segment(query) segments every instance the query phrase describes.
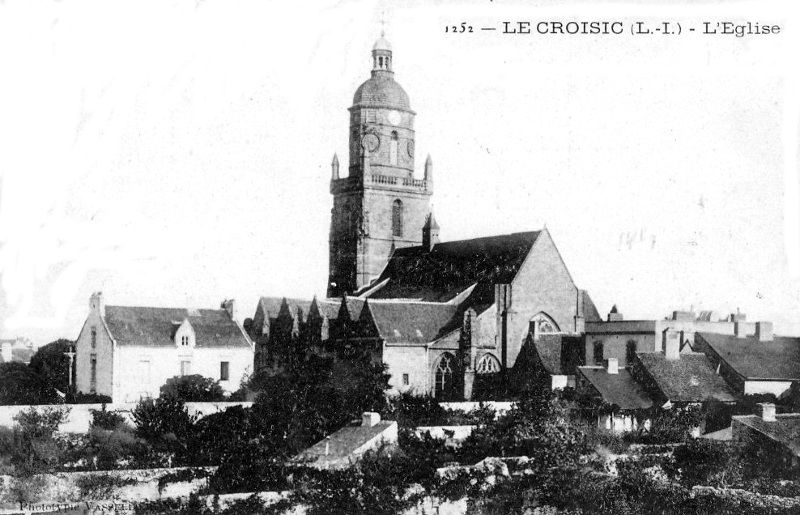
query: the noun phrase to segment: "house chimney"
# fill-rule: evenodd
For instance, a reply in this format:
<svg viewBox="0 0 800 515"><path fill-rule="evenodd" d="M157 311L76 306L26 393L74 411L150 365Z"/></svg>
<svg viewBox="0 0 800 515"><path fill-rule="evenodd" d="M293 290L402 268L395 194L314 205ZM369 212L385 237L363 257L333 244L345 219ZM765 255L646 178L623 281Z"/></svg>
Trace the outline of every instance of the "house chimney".
<svg viewBox="0 0 800 515"><path fill-rule="evenodd" d="M773 403L759 403L759 414L764 422L776 422L775 406Z"/></svg>
<svg viewBox="0 0 800 515"><path fill-rule="evenodd" d="M664 348L665 358L670 361L674 361L680 359L680 347L681 341L678 332L670 329L666 329L663 334Z"/></svg>
<svg viewBox="0 0 800 515"><path fill-rule="evenodd" d="M618 312L618 309L616 305L613 305L613 306L607 317L607 321L610 322L623 321L624 319L623 314Z"/></svg>
<svg viewBox="0 0 800 515"><path fill-rule="evenodd" d="M327 456L329 455L330 447L330 436L326 436L325 439L325 456Z"/></svg>
<svg viewBox="0 0 800 515"><path fill-rule="evenodd" d="M747 336L746 324L741 321L734 321L734 333L737 338L746 338Z"/></svg>
<svg viewBox="0 0 800 515"><path fill-rule="evenodd" d="M221 308L227 311L231 319L235 320L237 314L236 310L235 299L225 299L221 304Z"/></svg>
<svg viewBox="0 0 800 515"><path fill-rule="evenodd" d="M773 341L773 324L769 322L760 321L755 323L755 334L759 342L760 341Z"/></svg>
<svg viewBox="0 0 800 515"><path fill-rule="evenodd" d="M619 372L618 358L608 358L607 361L607 373L613 375L617 375Z"/></svg>
<svg viewBox="0 0 800 515"><path fill-rule="evenodd" d="M379 413L373 412L364 412L362 415L362 422L361 427L372 427L378 424L381 419Z"/></svg>
<svg viewBox="0 0 800 515"><path fill-rule="evenodd" d="M102 318L105 314L104 309L104 301L102 292L94 292L90 297L90 309L95 312L97 312Z"/></svg>

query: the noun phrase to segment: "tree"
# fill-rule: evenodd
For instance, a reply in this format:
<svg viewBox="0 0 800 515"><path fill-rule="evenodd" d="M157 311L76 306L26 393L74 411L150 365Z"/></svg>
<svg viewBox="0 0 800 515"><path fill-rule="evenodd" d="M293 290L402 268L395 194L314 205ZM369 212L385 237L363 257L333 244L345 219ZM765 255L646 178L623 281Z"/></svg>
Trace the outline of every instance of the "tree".
<svg viewBox="0 0 800 515"><path fill-rule="evenodd" d="M29 365L30 369L41 377L47 386L57 389L62 392L67 392L70 382L70 362L69 357L64 354L74 347L74 342L64 339L60 339L40 347L32 357Z"/></svg>
<svg viewBox="0 0 800 515"><path fill-rule="evenodd" d="M156 399L142 399L131 412L136 428L135 434L152 445L154 450L166 455L171 462L171 457L184 458L196 417L190 415L182 400L169 396L163 396Z"/></svg>
<svg viewBox="0 0 800 515"><path fill-rule="evenodd" d="M27 405L56 404L61 400L55 391L45 383L44 379L24 364L16 362L0 364L0 376L2 380L0 384L0 405Z"/></svg>
<svg viewBox="0 0 800 515"><path fill-rule="evenodd" d="M59 427L67 418L69 414L69 409L55 408L45 408L41 410L31 408L18 414L13 418L17 424L15 431L15 442L13 447L11 461L14 466L17 475L27 477L37 474L52 472L59 465L62 453L54 437Z"/></svg>
<svg viewBox="0 0 800 515"><path fill-rule="evenodd" d="M217 381L197 374L182 376L175 376L169 379L160 389L160 396L170 396L185 402L208 402L221 401L225 400L225 396L224 391Z"/></svg>

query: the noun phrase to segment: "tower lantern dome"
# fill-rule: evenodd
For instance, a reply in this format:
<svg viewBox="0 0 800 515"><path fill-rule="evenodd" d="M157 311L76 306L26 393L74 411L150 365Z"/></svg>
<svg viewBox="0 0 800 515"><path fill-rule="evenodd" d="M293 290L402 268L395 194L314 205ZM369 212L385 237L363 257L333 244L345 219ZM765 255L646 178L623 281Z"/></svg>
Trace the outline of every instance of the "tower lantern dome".
<svg viewBox="0 0 800 515"><path fill-rule="evenodd" d="M392 51L391 44L385 39L383 31L380 37L373 46L372 54L373 56L373 71L384 71L391 72Z"/></svg>

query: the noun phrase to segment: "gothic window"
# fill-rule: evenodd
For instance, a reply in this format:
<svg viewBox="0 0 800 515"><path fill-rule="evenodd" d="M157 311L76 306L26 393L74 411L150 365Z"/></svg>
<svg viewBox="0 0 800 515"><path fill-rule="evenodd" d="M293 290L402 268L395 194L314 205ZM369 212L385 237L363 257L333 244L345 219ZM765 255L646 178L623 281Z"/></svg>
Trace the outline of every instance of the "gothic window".
<svg viewBox="0 0 800 515"><path fill-rule="evenodd" d="M453 391L455 375L454 373L455 361L455 357L449 353L442 354L442 356L436 368L435 375L435 397L441 397Z"/></svg>
<svg viewBox="0 0 800 515"><path fill-rule="evenodd" d="M560 329L554 320L545 313L539 313L532 317L529 324L529 332L533 334L535 340L538 340L538 337L543 334L555 334L560 333Z"/></svg>
<svg viewBox="0 0 800 515"><path fill-rule="evenodd" d="M390 148L390 164L397 165L398 161L398 136L397 132L393 131L391 135Z"/></svg>
<svg viewBox="0 0 800 515"><path fill-rule="evenodd" d="M403 206L402 202L398 199L393 202L392 209L392 236L403 237Z"/></svg>
<svg viewBox="0 0 800 515"><path fill-rule="evenodd" d="M593 360L595 365L602 366L604 357L604 345L602 341L595 341L593 345Z"/></svg>
<svg viewBox="0 0 800 515"><path fill-rule="evenodd" d="M487 374L496 373L500 371L500 364L496 357L490 354L486 354L482 356L477 365L476 370L477 374Z"/></svg>

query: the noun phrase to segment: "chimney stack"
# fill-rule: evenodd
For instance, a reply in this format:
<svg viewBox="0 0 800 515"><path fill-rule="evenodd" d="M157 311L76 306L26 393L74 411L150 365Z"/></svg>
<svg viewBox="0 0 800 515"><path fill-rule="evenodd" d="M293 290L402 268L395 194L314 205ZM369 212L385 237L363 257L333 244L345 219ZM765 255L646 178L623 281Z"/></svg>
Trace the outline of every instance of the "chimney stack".
<svg viewBox="0 0 800 515"><path fill-rule="evenodd" d="M759 403L759 414L764 422L776 422L775 406L773 403Z"/></svg>
<svg viewBox="0 0 800 515"><path fill-rule="evenodd" d="M607 317L607 321L610 322L623 321L624 319L623 314L618 312L618 309L616 305L613 305L613 306Z"/></svg>
<svg viewBox="0 0 800 515"><path fill-rule="evenodd" d="M617 375L619 372L618 358L608 358L607 361L607 373L613 375Z"/></svg>
<svg viewBox="0 0 800 515"><path fill-rule="evenodd" d="M773 324L769 322L760 321L755 323L755 334L759 342L760 341L773 341Z"/></svg>
<svg viewBox="0 0 800 515"><path fill-rule="evenodd" d="M671 329L666 329L664 332L664 351L666 359L670 361L674 361L680 359L680 346L681 342L678 333Z"/></svg>
<svg viewBox="0 0 800 515"><path fill-rule="evenodd" d="M222 302L221 307L227 311L232 320L235 320L236 314L237 316L236 310L235 299L227 299Z"/></svg>
<svg viewBox="0 0 800 515"><path fill-rule="evenodd" d="M97 312L102 318L104 315L104 304L103 293L98 291L94 293L90 296L90 309L95 312Z"/></svg>
<svg viewBox="0 0 800 515"><path fill-rule="evenodd" d="M381 419L379 413L373 412L364 412L362 415L362 422L361 427L373 427L379 423Z"/></svg>

